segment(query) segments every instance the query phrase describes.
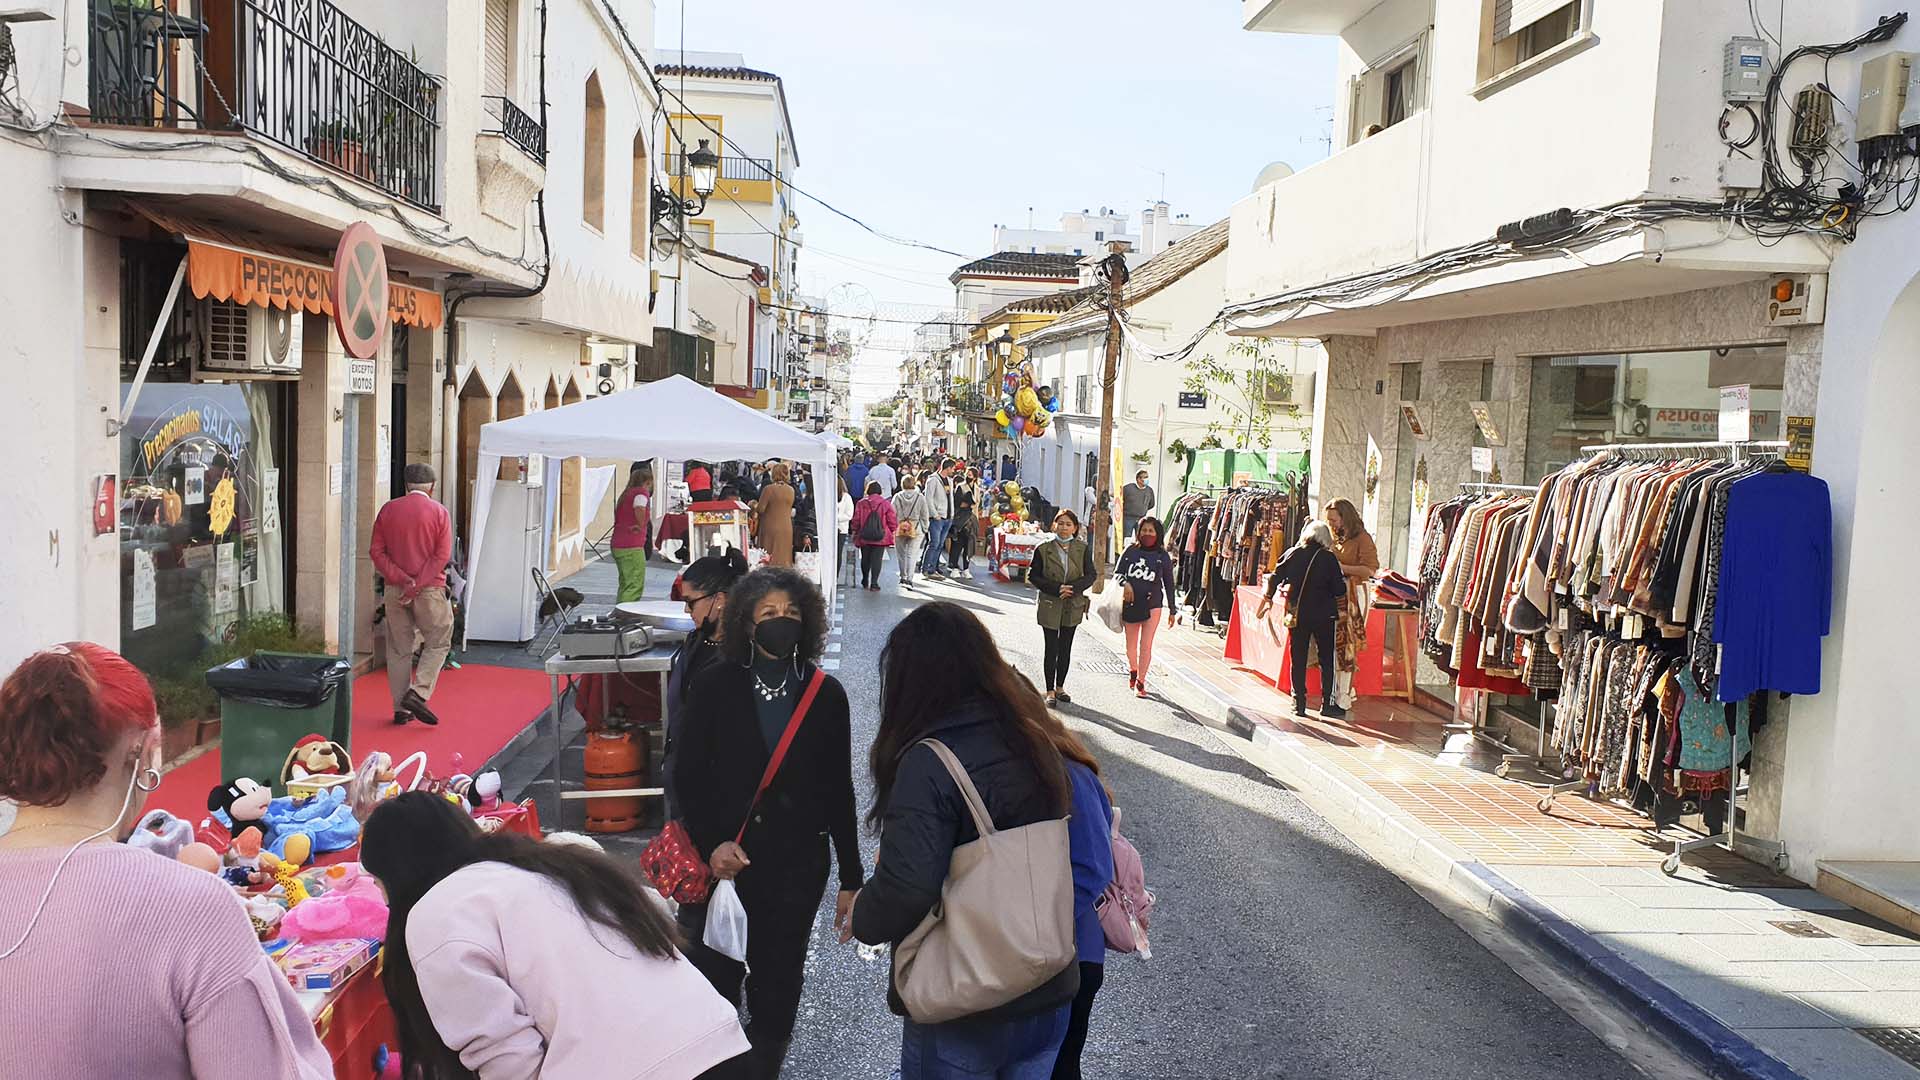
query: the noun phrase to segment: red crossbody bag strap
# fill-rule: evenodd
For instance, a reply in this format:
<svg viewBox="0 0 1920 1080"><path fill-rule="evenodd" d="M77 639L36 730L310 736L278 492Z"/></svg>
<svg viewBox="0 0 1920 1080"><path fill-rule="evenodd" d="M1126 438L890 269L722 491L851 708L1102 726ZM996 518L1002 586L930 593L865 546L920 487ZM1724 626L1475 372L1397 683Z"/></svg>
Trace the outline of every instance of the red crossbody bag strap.
<svg viewBox="0 0 1920 1080"><path fill-rule="evenodd" d="M824 682L824 672L817 667L802 696L769 761L735 840L736 845L743 839L746 828L761 797L779 770L801 724Z"/></svg>

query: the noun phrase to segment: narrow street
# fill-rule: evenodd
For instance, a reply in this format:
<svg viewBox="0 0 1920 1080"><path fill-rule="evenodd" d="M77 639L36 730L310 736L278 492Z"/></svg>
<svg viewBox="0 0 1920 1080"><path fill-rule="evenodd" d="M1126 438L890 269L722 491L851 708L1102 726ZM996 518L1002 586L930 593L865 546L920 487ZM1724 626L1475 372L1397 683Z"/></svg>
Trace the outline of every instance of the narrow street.
<svg viewBox="0 0 1920 1080"><path fill-rule="evenodd" d="M1113 955L1095 1011L1086 1058L1087 1075L1156 1078L1524 1078L1574 1076L1595 1080L1643 1075L1283 788L1247 763L1217 735L1159 698L1138 701L1125 686L1123 660L1083 633L1076 646L1070 722L1098 756L1157 896L1151 962ZM821 912L798 1031L785 1075L799 1080L886 1078L898 1055L899 1021L885 1010L885 965L832 943L830 905ZM890 567L885 592L845 595L840 624L838 674L853 701L856 759L877 724L877 658L893 625L915 604L930 598L961 603L985 620L1009 657L1029 672L1038 669L1039 637L1024 587L993 582L978 568L976 584L924 583L908 596L899 596ZM863 760L855 760L863 813L869 798Z"/></svg>

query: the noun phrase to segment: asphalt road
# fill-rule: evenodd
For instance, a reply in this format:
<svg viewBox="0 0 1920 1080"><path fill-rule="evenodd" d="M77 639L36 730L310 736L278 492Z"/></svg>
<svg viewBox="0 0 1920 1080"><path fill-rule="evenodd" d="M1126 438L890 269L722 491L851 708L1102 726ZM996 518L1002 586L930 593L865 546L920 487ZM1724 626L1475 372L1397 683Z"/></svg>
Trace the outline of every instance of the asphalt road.
<svg viewBox="0 0 1920 1080"><path fill-rule="evenodd" d="M1137 700L1126 686L1120 657L1083 636L1076 649L1069 719L1100 759L1157 896L1152 961L1112 956L1091 1023L1086 1075L1097 1077L1484 1080L1608 1080L1642 1075L1387 870L1359 851L1290 792L1248 764L1216 735L1160 699ZM900 1024L885 1008L885 960L867 961L831 940L829 903L816 925L799 1025L785 1075L798 1080L888 1078L897 1061ZM889 630L911 606L929 599L953 600L981 615L1012 660L1037 674L1040 643L1028 592L978 577L973 585L931 583L901 597L889 566L886 591L845 596L836 672L852 700L856 765L863 814L870 798L863 757L877 722L877 658Z"/></svg>

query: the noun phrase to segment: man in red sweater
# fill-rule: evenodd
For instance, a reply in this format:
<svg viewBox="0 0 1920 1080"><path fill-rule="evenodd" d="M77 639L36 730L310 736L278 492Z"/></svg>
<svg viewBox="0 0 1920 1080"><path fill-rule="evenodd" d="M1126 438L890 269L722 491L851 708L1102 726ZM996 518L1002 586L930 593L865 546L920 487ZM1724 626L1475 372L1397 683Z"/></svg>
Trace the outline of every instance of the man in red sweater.
<svg viewBox="0 0 1920 1080"><path fill-rule="evenodd" d="M451 646L453 619L445 572L451 557L452 533L449 513L432 495L436 477L432 467L416 461L405 468L406 495L385 504L377 514L372 532L371 558L385 585L386 664L396 723L403 724L414 718L430 726L439 724L428 703Z"/></svg>

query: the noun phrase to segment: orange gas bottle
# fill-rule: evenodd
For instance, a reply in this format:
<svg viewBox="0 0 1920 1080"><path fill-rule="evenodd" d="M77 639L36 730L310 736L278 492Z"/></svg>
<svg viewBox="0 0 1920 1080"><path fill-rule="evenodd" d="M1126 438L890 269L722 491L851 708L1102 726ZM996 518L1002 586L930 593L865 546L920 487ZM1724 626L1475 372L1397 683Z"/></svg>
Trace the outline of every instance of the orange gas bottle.
<svg viewBox="0 0 1920 1080"><path fill-rule="evenodd" d="M645 755L636 732L629 730L600 730L590 734L584 753L584 787L590 791L645 787L647 769ZM586 828L588 832L605 833L633 831L641 824L644 802L642 797L613 797L586 799Z"/></svg>

